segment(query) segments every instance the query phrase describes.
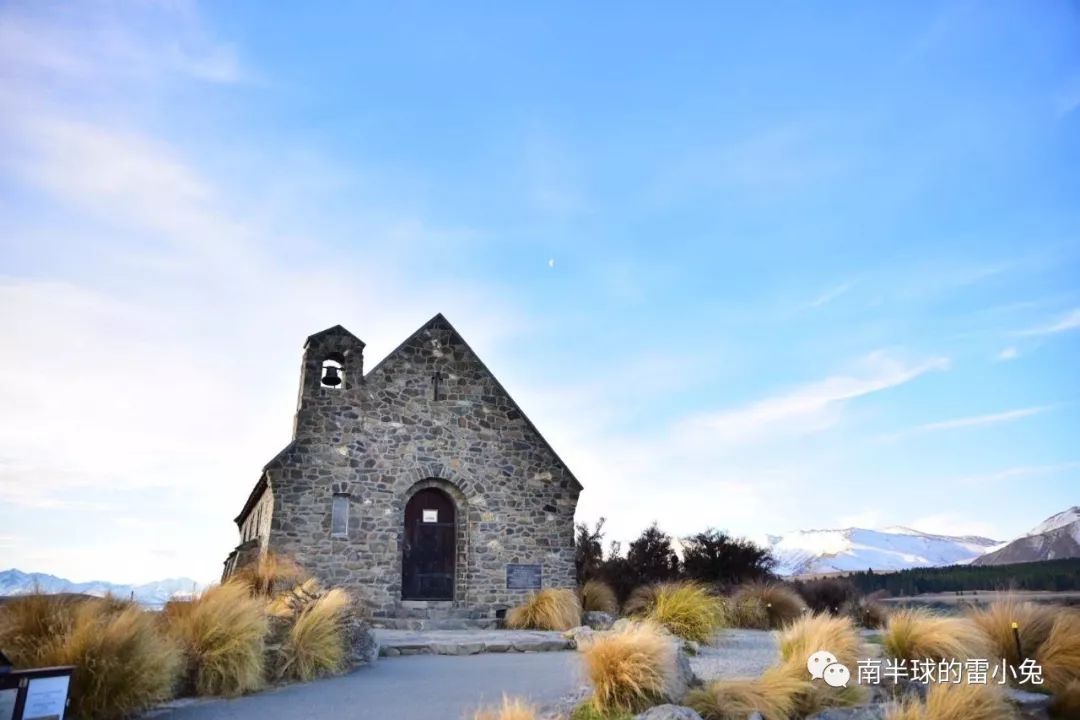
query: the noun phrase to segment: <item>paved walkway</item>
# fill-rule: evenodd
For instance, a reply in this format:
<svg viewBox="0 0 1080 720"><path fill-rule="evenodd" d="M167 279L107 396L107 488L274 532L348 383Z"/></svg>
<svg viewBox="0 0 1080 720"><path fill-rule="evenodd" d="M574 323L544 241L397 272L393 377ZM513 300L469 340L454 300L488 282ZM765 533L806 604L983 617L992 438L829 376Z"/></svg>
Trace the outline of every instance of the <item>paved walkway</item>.
<svg viewBox="0 0 1080 720"><path fill-rule="evenodd" d="M517 630L440 630L418 631L386 629L379 629L374 632L380 647L380 654L389 657L401 655L433 654L440 655L471 655L481 653L532 652L548 652L574 649L574 643L560 632Z"/></svg>
<svg viewBox="0 0 1080 720"><path fill-rule="evenodd" d="M146 716L162 720L295 720L299 718L318 718L326 720L458 720L471 717L478 707L499 702L503 694L522 696L539 705L551 705L578 691L582 684L579 653L567 652L480 654L467 657L452 657L433 655L382 658L372 666L362 668L347 675L299 685L293 685L231 700L196 701L186 705L157 710Z"/></svg>

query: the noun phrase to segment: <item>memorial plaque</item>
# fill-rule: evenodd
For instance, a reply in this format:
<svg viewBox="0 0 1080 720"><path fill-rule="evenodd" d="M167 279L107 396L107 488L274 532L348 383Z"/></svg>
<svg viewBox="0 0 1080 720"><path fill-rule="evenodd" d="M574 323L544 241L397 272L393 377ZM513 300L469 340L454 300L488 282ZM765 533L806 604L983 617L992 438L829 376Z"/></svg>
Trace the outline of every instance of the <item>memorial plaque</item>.
<svg viewBox="0 0 1080 720"><path fill-rule="evenodd" d="M542 565L538 564L508 564L506 567L506 585L507 589L522 589L537 590L542 587Z"/></svg>

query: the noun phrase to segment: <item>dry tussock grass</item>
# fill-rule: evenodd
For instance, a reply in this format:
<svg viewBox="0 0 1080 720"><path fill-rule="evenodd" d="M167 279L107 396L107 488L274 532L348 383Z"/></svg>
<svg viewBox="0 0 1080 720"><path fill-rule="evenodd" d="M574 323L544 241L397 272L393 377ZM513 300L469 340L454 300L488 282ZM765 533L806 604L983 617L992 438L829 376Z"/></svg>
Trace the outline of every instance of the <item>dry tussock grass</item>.
<svg viewBox="0 0 1080 720"><path fill-rule="evenodd" d="M1011 596L983 607L969 609L967 615L982 631L991 643L995 656L1006 659L1011 666L1018 666L1024 658L1032 658L1050 633L1057 610L1050 606L1021 601ZM1023 658L1018 655L1012 627L1013 621L1018 624Z"/></svg>
<svg viewBox="0 0 1080 720"><path fill-rule="evenodd" d="M342 670L345 658L345 633L343 621L350 604L349 594L339 588L334 588L323 594L294 618L279 651L278 677L306 681Z"/></svg>
<svg viewBox="0 0 1080 720"><path fill-rule="evenodd" d="M623 614L627 616L642 616L648 613L654 603L661 584L647 584L636 587L630 594L623 606Z"/></svg>
<svg viewBox="0 0 1080 720"><path fill-rule="evenodd" d="M581 608L576 594L573 590L546 588L532 595L521 605L512 609L507 613L506 622L507 627L513 629L568 630L581 624Z"/></svg>
<svg viewBox="0 0 1080 720"><path fill-rule="evenodd" d="M248 587L251 594L267 597L274 597L286 588L302 582L309 576L302 567L290 558L270 552L260 554L257 560L237 570L229 580Z"/></svg>
<svg viewBox="0 0 1080 720"><path fill-rule="evenodd" d="M110 599L75 598L36 594L8 601L0 609L0 644L17 666L75 665L70 694L72 716L78 718L101 718L105 720L130 716L170 697L177 676L179 657L176 647L162 634L153 616L131 603Z"/></svg>
<svg viewBox="0 0 1080 720"><path fill-rule="evenodd" d="M227 583L210 588L192 602L189 611L168 624L168 632L180 645L186 661L185 689L199 695L235 696L257 689L262 685L264 670L264 640L268 627L264 600L250 596L248 585L238 582Z"/></svg>
<svg viewBox="0 0 1080 720"><path fill-rule="evenodd" d="M697 642L708 642L726 622L724 604L721 599L713 595L703 586L699 584L686 582L664 584L656 586L651 605L645 614L646 618L660 625L673 634L685 639Z"/></svg>
<svg viewBox="0 0 1080 720"><path fill-rule="evenodd" d="M938 616L921 609L905 609L892 613L883 633L883 644L886 652L890 657L906 659L962 660L993 657L993 649L988 638L973 621L967 618Z"/></svg>
<svg viewBox="0 0 1080 720"><path fill-rule="evenodd" d="M805 691L810 682L796 678L782 668L774 667L767 670L759 678L722 680L713 681L702 688L692 690L683 702L694 709L706 720L744 720L756 711L765 720L787 720L795 715L796 709L796 698L799 693Z"/></svg>
<svg viewBox="0 0 1080 720"><path fill-rule="evenodd" d="M861 653L862 642L859 632L849 617L821 614L817 615L805 615L787 626L780 635L781 671L794 679L806 679L806 658L823 648L834 654L839 662L854 670ZM849 706L862 702L866 695L865 689L853 682L846 687L833 688L823 683L807 683L793 698L798 715L811 715L828 707Z"/></svg>
<svg viewBox="0 0 1080 720"><path fill-rule="evenodd" d="M886 720L1013 720L1015 716L1013 709L998 685L937 683L930 686L925 703L909 702L890 708L886 715Z"/></svg>
<svg viewBox="0 0 1080 720"><path fill-rule="evenodd" d="M778 629L796 620L807 612L808 608L800 595L789 587L774 583L763 583L755 582L741 585L732 597L733 619L746 624L738 624L739 627L762 629Z"/></svg>
<svg viewBox="0 0 1080 720"><path fill-rule="evenodd" d="M538 713L536 708L519 698L511 698L504 696L502 702L498 707L483 709L474 714L473 720L536 720Z"/></svg>
<svg viewBox="0 0 1080 720"><path fill-rule="evenodd" d="M631 623L620 631L600 634L582 652L587 676L593 687L592 704L600 714L616 712L639 712L657 699L675 670L676 652L675 644L659 626L647 621Z"/></svg>
<svg viewBox="0 0 1080 720"><path fill-rule="evenodd" d="M612 588L607 584L599 580L592 579L585 582L580 590L580 601L582 610L604 612L614 616L618 614L619 607L617 598Z"/></svg>
<svg viewBox="0 0 1080 720"><path fill-rule="evenodd" d="M1057 615L1045 640L1035 654L1036 661L1041 665L1046 684L1055 693L1064 691L1075 681L1080 681L1080 612L1069 609L1062 609Z"/></svg>

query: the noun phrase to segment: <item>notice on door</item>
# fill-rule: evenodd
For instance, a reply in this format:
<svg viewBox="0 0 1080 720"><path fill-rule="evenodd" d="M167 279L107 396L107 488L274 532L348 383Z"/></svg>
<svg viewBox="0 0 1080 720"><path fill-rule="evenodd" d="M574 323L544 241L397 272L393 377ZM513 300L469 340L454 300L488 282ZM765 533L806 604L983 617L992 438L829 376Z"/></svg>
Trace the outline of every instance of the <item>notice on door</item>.
<svg viewBox="0 0 1080 720"><path fill-rule="evenodd" d="M542 588L542 565L538 564L508 564L506 567L506 585L507 589L521 589L536 590Z"/></svg>
<svg viewBox="0 0 1080 720"><path fill-rule="evenodd" d="M425 523L438 523L438 509L424 509L422 512L422 521Z"/></svg>

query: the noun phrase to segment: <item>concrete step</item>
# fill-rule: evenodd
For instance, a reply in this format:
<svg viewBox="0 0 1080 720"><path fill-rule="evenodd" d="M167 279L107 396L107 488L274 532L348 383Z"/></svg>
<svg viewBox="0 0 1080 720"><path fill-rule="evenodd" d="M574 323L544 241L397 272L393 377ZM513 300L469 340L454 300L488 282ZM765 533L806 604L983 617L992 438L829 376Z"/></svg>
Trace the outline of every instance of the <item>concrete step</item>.
<svg viewBox="0 0 1080 720"><path fill-rule="evenodd" d="M448 630L493 629L497 627L498 621L493 618L484 618L480 619L461 617L431 618L413 617L397 617L381 618L377 617L372 619L372 624L375 628L411 631Z"/></svg>

